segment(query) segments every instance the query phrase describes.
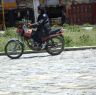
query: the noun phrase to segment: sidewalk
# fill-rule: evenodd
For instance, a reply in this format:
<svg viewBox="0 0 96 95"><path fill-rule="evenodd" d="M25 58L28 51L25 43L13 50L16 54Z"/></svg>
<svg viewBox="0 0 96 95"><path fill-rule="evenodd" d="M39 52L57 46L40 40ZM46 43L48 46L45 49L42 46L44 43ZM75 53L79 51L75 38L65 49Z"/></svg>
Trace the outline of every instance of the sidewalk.
<svg viewBox="0 0 96 95"><path fill-rule="evenodd" d="M96 46L82 46L80 47L66 47L65 46L64 51L70 51L81 50L92 49L96 49ZM27 50L25 50L24 54L37 53L44 53L46 51L39 51L41 52L37 51ZM4 52L0 52L0 56L1 56L6 54Z"/></svg>
<svg viewBox="0 0 96 95"><path fill-rule="evenodd" d="M0 29L0 36L3 36L5 32L6 31L1 31Z"/></svg>

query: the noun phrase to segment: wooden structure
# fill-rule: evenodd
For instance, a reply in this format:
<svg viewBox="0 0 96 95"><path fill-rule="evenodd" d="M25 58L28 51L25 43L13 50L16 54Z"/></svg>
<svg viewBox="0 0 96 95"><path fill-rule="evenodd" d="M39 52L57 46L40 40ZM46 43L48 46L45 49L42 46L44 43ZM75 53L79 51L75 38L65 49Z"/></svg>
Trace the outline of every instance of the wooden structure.
<svg viewBox="0 0 96 95"><path fill-rule="evenodd" d="M67 11L67 15L71 24L84 24L85 23L96 24L96 3L92 3L86 4L88 3L85 4L84 2L83 4L79 4L71 5L71 6Z"/></svg>

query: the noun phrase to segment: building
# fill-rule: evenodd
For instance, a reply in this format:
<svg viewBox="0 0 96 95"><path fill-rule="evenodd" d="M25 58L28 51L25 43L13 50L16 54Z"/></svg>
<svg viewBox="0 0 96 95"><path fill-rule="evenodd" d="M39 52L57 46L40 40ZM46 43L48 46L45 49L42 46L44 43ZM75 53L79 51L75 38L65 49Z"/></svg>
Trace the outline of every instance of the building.
<svg viewBox="0 0 96 95"><path fill-rule="evenodd" d="M60 24L61 20L61 10L60 6L65 5L66 5L66 14L68 18L70 23L73 24L80 24L87 23L96 24L96 12L95 14L96 6L96 0L4 0L5 17L6 25L9 26L14 26L16 23L16 21L20 20L25 17L33 22L35 22L38 16L37 10L37 6L40 4L44 4L46 7L46 9L51 21L53 22L51 23L55 23ZM3 24L2 17L3 19L2 14L2 5L0 2L0 27L2 27L2 22ZM0 0L1 3L2 0ZM84 10L86 11L81 11ZM86 21L85 19L86 17Z"/></svg>

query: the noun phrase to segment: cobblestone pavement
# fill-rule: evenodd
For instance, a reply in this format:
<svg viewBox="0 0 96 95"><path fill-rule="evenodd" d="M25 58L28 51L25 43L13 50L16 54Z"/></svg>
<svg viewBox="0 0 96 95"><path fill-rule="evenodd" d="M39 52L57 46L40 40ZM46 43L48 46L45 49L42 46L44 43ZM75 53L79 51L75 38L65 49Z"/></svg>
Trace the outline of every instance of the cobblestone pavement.
<svg viewBox="0 0 96 95"><path fill-rule="evenodd" d="M50 55L46 53L34 54L27 54L23 55L20 59L12 60L5 56L1 56L0 59L0 95L96 95L96 50L83 50L79 51L66 51L61 54L57 56L50 56Z"/></svg>

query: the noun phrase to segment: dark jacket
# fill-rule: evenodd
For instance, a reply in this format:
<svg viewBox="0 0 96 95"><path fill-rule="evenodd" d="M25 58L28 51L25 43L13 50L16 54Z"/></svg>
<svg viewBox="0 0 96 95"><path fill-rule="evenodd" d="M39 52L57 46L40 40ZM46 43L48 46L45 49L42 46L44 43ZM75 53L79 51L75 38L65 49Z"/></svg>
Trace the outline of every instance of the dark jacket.
<svg viewBox="0 0 96 95"><path fill-rule="evenodd" d="M47 14L41 14L38 16L37 23L32 25L32 27L37 27L37 32L35 32L39 35L40 39L41 37L49 35L50 30L51 32L50 22L48 17Z"/></svg>

